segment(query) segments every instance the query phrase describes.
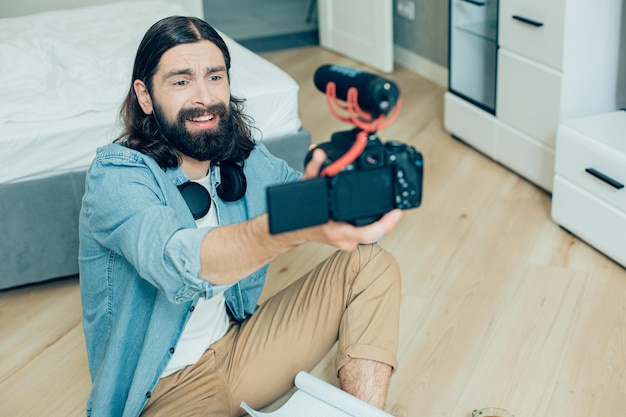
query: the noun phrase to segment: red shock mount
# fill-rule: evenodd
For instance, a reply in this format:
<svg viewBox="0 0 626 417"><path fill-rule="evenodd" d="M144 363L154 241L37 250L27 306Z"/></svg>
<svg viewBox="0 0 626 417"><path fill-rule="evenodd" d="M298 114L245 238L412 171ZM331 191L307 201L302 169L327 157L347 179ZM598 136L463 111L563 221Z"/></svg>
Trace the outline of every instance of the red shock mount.
<svg viewBox="0 0 626 417"><path fill-rule="evenodd" d="M339 120L346 123L352 123L360 130L352 147L342 156L322 170L321 176L334 176L347 166L356 160L366 147L369 135L372 133L387 127L395 120L399 113L401 106L401 100L399 97L392 115L388 116L384 114L376 118L361 109L358 103L358 90L354 87L349 88L347 94L346 105L339 102L336 95L336 84L332 81L327 83L326 88L326 97L328 106L332 114ZM337 108L347 111L348 115L344 116L340 115Z"/></svg>

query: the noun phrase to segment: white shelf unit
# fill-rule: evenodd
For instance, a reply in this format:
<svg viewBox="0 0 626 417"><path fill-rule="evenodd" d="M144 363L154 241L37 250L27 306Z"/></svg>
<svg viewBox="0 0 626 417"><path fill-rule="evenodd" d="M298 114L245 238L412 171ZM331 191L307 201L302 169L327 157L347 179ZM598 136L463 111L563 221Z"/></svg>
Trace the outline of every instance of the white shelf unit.
<svg viewBox="0 0 626 417"><path fill-rule="evenodd" d="M444 126L450 133L544 189L551 192L553 183L556 133L559 125L566 120L614 111L618 105L619 56L623 0L600 0L596 2L585 0L500 0L498 6L497 70L495 111L491 113L451 91L445 94ZM459 10L459 4L468 0L451 0L451 13ZM450 35L451 57L455 55L455 37ZM450 66L450 80L455 79L455 67ZM456 20L451 16L451 31ZM495 0L487 0L481 3L488 3Z"/></svg>
<svg viewBox="0 0 626 417"><path fill-rule="evenodd" d="M618 111L569 121L559 127L557 135L555 172L552 199L552 216L555 222L624 266L626 266L626 111Z"/></svg>

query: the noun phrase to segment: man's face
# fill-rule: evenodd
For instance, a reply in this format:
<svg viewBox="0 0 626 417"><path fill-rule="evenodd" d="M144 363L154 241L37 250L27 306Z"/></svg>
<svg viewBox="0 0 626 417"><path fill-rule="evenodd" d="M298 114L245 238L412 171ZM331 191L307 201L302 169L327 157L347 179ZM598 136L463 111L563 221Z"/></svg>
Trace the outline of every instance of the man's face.
<svg viewBox="0 0 626 417"><path fill-rule="evenodd" d="M141 80L135 80L135 89L141 106L146 114L154 113L162 133L178 151L196 160L203 161L214 159L231 142L232 121L230 115L230 89L223 54L216 45L208 41L201 41L196 43L182 44L174 47L163 54L153 80L153 85L151 95Z"/></svg>

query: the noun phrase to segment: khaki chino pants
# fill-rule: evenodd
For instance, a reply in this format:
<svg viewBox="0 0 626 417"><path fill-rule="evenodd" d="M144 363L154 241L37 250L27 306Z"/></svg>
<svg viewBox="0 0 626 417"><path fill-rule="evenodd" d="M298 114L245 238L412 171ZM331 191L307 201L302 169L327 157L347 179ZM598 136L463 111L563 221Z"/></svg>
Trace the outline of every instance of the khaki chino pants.
<svg viewBox="0 0 626 417"><path fill-rule="evenodd" d="M362 245L352 252L337 252L308 273L261 305L252 317L241 323L233 322L226 335L209 347L198 363L160 380L141 416L240 416L246 413L239 407L242 399L254 408L261 408L273 402L291 389L296 373L302 370L309 371L324 357L338 340L338 349L335 365L337 371L352 358L371 359L397 367L398 328L400 297L400 273L395 259L377 245Z"/></svg>

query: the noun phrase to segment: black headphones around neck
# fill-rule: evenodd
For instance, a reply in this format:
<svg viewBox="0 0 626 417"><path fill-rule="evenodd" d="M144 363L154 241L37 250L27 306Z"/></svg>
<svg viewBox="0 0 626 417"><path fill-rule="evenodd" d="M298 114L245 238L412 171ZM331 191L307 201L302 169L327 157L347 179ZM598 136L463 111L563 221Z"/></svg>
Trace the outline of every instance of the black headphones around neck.
<svg viewBox="0 0 626 417"><path fill-rule="evenodd" d="M239 163L228 160L220 162L220 172L221 182L216 191L219 197L223 200L229 202L237 201L244 196L247 188L247 183L243 168L243 162ZM210 211L211 199L208 191L205 187L198 183L193 181L188 181L178 186L179 191L187 204L195 221L202 218Z"/></svg>

